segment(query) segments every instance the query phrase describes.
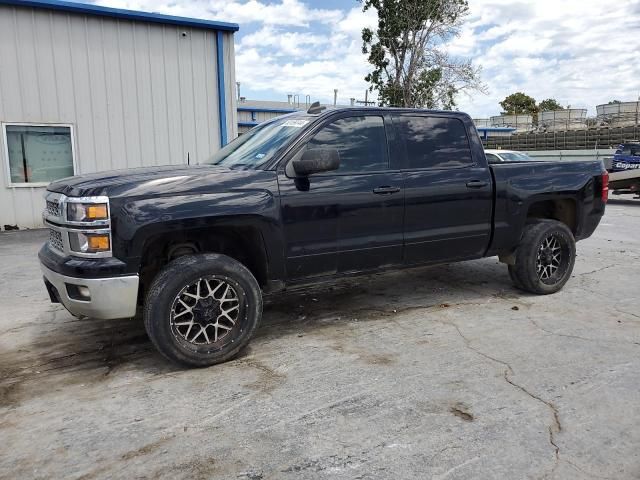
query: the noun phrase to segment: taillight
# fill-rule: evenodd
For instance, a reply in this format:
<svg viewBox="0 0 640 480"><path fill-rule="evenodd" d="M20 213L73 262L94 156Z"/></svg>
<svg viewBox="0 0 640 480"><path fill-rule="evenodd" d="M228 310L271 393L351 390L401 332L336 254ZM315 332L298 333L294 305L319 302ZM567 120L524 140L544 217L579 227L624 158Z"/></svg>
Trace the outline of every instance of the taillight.
<svg viewBox="0 0 640 480"><path fill-rule="evenodd" d="M606 171L604 171L601 178L602 184L601 198L603 202L603 203L607 203L608 199L609 187L609 173Z"/></svg>

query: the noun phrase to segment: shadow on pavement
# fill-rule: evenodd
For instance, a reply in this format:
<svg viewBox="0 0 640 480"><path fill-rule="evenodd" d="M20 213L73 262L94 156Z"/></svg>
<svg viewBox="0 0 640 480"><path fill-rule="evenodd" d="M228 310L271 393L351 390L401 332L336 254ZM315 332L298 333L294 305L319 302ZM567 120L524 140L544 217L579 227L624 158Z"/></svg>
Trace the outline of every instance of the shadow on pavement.
<svg viewBox="0 0 640 480"><path fill-rule="evenodd" d="M263 321L254 338L254 348L261 340L292 335L301 335L352 321L369 321L391 316L413 309L443 308L455 303L469 303L485 301L492 296L499 298L522 298L523 294L511 286L505 267L490 259L456 264L436 266L341 280L330 284L323 284L297 291L274 294L265 297ZM33 324L25 325L32 337L28 344L16 349L3 351L0 367L0 407L18 405L24 397L31 397L70 385L100 382L112 378L115 370L122 374L164 375L185 370L171 364L158 353L148 339L141 319L99 320L90 319L78 320L58 306L52 305L50 310L42 313L34 322L39 328L31 328ZM248 355L245 350L238 358ZM30 388L21 388L27 382Z"/></svg>

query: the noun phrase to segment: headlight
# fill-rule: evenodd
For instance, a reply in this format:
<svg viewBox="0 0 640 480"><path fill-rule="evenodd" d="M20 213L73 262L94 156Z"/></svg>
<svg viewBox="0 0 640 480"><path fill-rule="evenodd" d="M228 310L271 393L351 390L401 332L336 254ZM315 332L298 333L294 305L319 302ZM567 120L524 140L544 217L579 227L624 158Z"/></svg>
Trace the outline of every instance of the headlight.
<svg viewBox="0 0 640 480"><path fill-rule="evenodd" d="M90 204L70 202L67 206L67 219L70 221L74 221L78 222L100 220L105 220L109 218L107 204L105 203Z"/></svg>
<svg viewBox="0 0 640 480"><path fill-rule="evenodd" d="M103 233L95 234L86 232L84 233L69 231L69 243L72 251L82 253L92 253L105 252L111 250L109 233Z"/></svg>

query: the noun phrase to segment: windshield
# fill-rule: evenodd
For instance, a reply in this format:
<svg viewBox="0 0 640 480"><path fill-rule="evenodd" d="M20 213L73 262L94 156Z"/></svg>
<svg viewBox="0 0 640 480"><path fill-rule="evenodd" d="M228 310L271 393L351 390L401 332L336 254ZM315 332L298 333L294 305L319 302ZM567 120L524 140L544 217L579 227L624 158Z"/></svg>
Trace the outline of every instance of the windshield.
<svg viewBox="0 0 640 480"><path fill-rule="evenodd" d="M501 152L500 155L505 161L532 161L533 159L527 155L523 153L517 152Z"/></svg>
<svg viewBox="0 0 640 480"><path fill-rule="evenodd" d="M248 132L240 136L220 150L204 163L209 164L222 165L232 168L239 167L253 169L260 167L270 160L281 148L285 146L301 132L302 128L309 124L311 119L303 116L295 116L294 118L286 117L254 127Z"/></svg>

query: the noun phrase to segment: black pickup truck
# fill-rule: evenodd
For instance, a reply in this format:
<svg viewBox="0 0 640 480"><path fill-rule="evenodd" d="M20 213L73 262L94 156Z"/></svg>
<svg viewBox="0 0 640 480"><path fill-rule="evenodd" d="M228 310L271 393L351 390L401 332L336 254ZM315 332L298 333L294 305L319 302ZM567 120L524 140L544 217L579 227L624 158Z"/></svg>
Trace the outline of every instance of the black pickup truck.
<svg viewBox="0 0 640 480"><path fill-rule="evenodd" d="M471 117L459 112L372 108L323 110L315 105L307 111L290 114L262 124L234 140L202 165L143 168L72 177L54 182L47 188L44 220L51 237L38 253L51 301L60 302L75 316L107 319L134 316L141 310L149 337L160 352L174 362L192 366L206 366L228 360L247 344L262 316L262 294L348 275L497 256L505 263L516 288L544 295L560 290L571 275L575 258L575 241L591 236L603 215L608 194L607 174L600 162L506 162L489 166Z"/></svg>

